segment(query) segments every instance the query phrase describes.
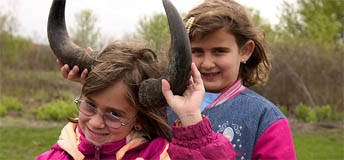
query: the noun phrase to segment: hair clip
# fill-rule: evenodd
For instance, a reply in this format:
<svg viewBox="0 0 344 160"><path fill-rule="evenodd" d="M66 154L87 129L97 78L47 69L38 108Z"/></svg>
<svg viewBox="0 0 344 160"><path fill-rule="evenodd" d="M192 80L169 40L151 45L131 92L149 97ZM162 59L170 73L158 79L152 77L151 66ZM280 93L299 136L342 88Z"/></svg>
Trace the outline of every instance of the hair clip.
<svg viewBox="0 0 344 160"><path fill-rule="evenodd" d="M188 33L190 33L190 30L194 22L195 18L196 17L190 17L186 23L185 27L186 27Z"/></svg>

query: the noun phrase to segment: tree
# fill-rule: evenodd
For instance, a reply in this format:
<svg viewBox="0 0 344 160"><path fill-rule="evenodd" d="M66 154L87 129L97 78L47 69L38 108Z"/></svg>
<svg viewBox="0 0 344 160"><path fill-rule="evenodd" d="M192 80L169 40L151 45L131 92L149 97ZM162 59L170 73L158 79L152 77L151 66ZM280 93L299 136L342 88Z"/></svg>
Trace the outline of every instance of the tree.
<svg viewBox="0 0 344 160"><path fill-rule="evenodd" d="M100 46L99 42L98 42L101 35L99 30L100 29L96 27L97 20L98 21L97 17L93 14L92 10L85 9L75 14L76 25L75 28L71 28L72 34L72 40L77 44L82 47L87 48L85 47L99 48Z"/></svg>
<svg viewBox="0 0 344 160"><path fill-rule="evenodd" d="M14 15L9 12L5 13L0 12L0 65L11 65L18 66L17 61L22 61L22 57L27 53L31 42L30 40L19 35L15 35L15 32L17 28L17 22L16 17L12 16Z"/></svg>
<svg viewBox="0 0 344 160"><path fill-rule="evenodd" d="M266 38L269 43L272 43L278 40L278 36L279 34L271 23L266 19L262 18L259 11L252 8L249 8L247 9L249 14L252 18L252 19L254 26L256 26L260 28L264 31Z"/></svg>
<svg viewBox="0 0 344 160"><path fill-rule="evenodd" d="M301 38L312 39L322 43L339 45L343 46L344 38L344 0L297 0L295 5L284 1L284 7L281 18L282 25L281 27L286 37L284 38Z"/></svg>
<svg viewBox="0 0 344 160"><path fill-rule="evenodd" d="M2 13L0 10L0 32L7 32L12 34L15 30L16 31L17 22L16 18L11 15L14 15L9 12L7 13Z"/></svg>
<svg viewBox="0 0 344 160"><path fill-rule="evenodd" d="M144 16L145 17L139 19L138 26L136 30L136 34L135 37L142 38L150 43L152 48L157 51L159 52L163 52L164 51L170 36L168 24L168 21L166 15L162 13L159 13L155 14L150 17Z"/></svg>

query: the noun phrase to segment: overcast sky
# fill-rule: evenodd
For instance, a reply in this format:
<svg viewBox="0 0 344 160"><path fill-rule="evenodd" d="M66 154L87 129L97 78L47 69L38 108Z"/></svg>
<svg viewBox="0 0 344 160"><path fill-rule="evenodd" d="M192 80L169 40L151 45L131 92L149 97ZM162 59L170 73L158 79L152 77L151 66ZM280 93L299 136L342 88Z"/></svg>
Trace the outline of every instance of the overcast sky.
<svg viewBox="0 0 344 160"><path fill-rule="evenodd" d="M148 16L154 13L164 12L164 9L161 0L67 0L66 9L66 16L67 26L72 26L74 24L74 14L84 9L92 9L98 19L97 26L100 28L102 35L109 37L107 38L113 37L117 39L124 35L135 31L139 17ZM30 37L36 42L43 43L47 43L46 29L49 10L52 0L0 0L0 13L9 12L13 14L17 19L19 24L18 29L18 33L25 36ZM236 0L245 6L259 10L262 17L267 19L274 24L278 23L278 17L280 13L282 2L284 0ZM171 0L179 12L183 12L185 13L204 0Z"/></svg>

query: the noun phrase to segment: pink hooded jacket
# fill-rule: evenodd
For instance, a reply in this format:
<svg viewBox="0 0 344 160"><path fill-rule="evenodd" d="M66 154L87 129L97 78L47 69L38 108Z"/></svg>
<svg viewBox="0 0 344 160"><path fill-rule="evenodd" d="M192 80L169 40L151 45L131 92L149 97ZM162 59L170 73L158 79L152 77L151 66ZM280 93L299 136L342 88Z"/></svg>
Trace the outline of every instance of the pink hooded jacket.
<svg viewBox="0 0 344 160"><path fill-rule="evenodd" d="M56 144L48 151L37 157L36 160L56 159L60 160L77 159L75 160L100 159L104 160L111 159L123 160L130 159L135 159L139 160L146 159L153 160L166 159L195 159L199 160L206 159L235 159L235 153L231 143L228 139L221 134L215 133L213 132L208 118L206 117L201 121L194 125L185 127L179 126L177 122L172 126L172 130L174 137L171 143L161 137L156 138L151 141L147 141L143 136L138 133L133 132L120 141L107 143L101 146L95 146L85 138L80 128L74 123L69 123L64 127Z"/></svg>

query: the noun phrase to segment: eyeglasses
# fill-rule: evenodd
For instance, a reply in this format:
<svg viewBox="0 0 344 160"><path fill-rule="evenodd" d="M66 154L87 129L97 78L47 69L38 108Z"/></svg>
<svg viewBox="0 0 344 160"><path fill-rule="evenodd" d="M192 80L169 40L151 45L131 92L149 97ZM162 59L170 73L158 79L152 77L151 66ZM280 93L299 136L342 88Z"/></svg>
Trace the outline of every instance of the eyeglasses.
<svg viewBox="0 0 344 160"><path fill-rule="evenodd" d="M108 127L112 128L117 129L130 123L135 117L132 118L124 122L123 123L117 115L116 114L118 113L114 112L107 112L102 114L102 118L104 122ZM80 97L76 99L75 98L74 102L80 112L87 116L91 116L95 115L98 111L97 112L97 107L93 104L84 100L83 101Z"/></svg>

